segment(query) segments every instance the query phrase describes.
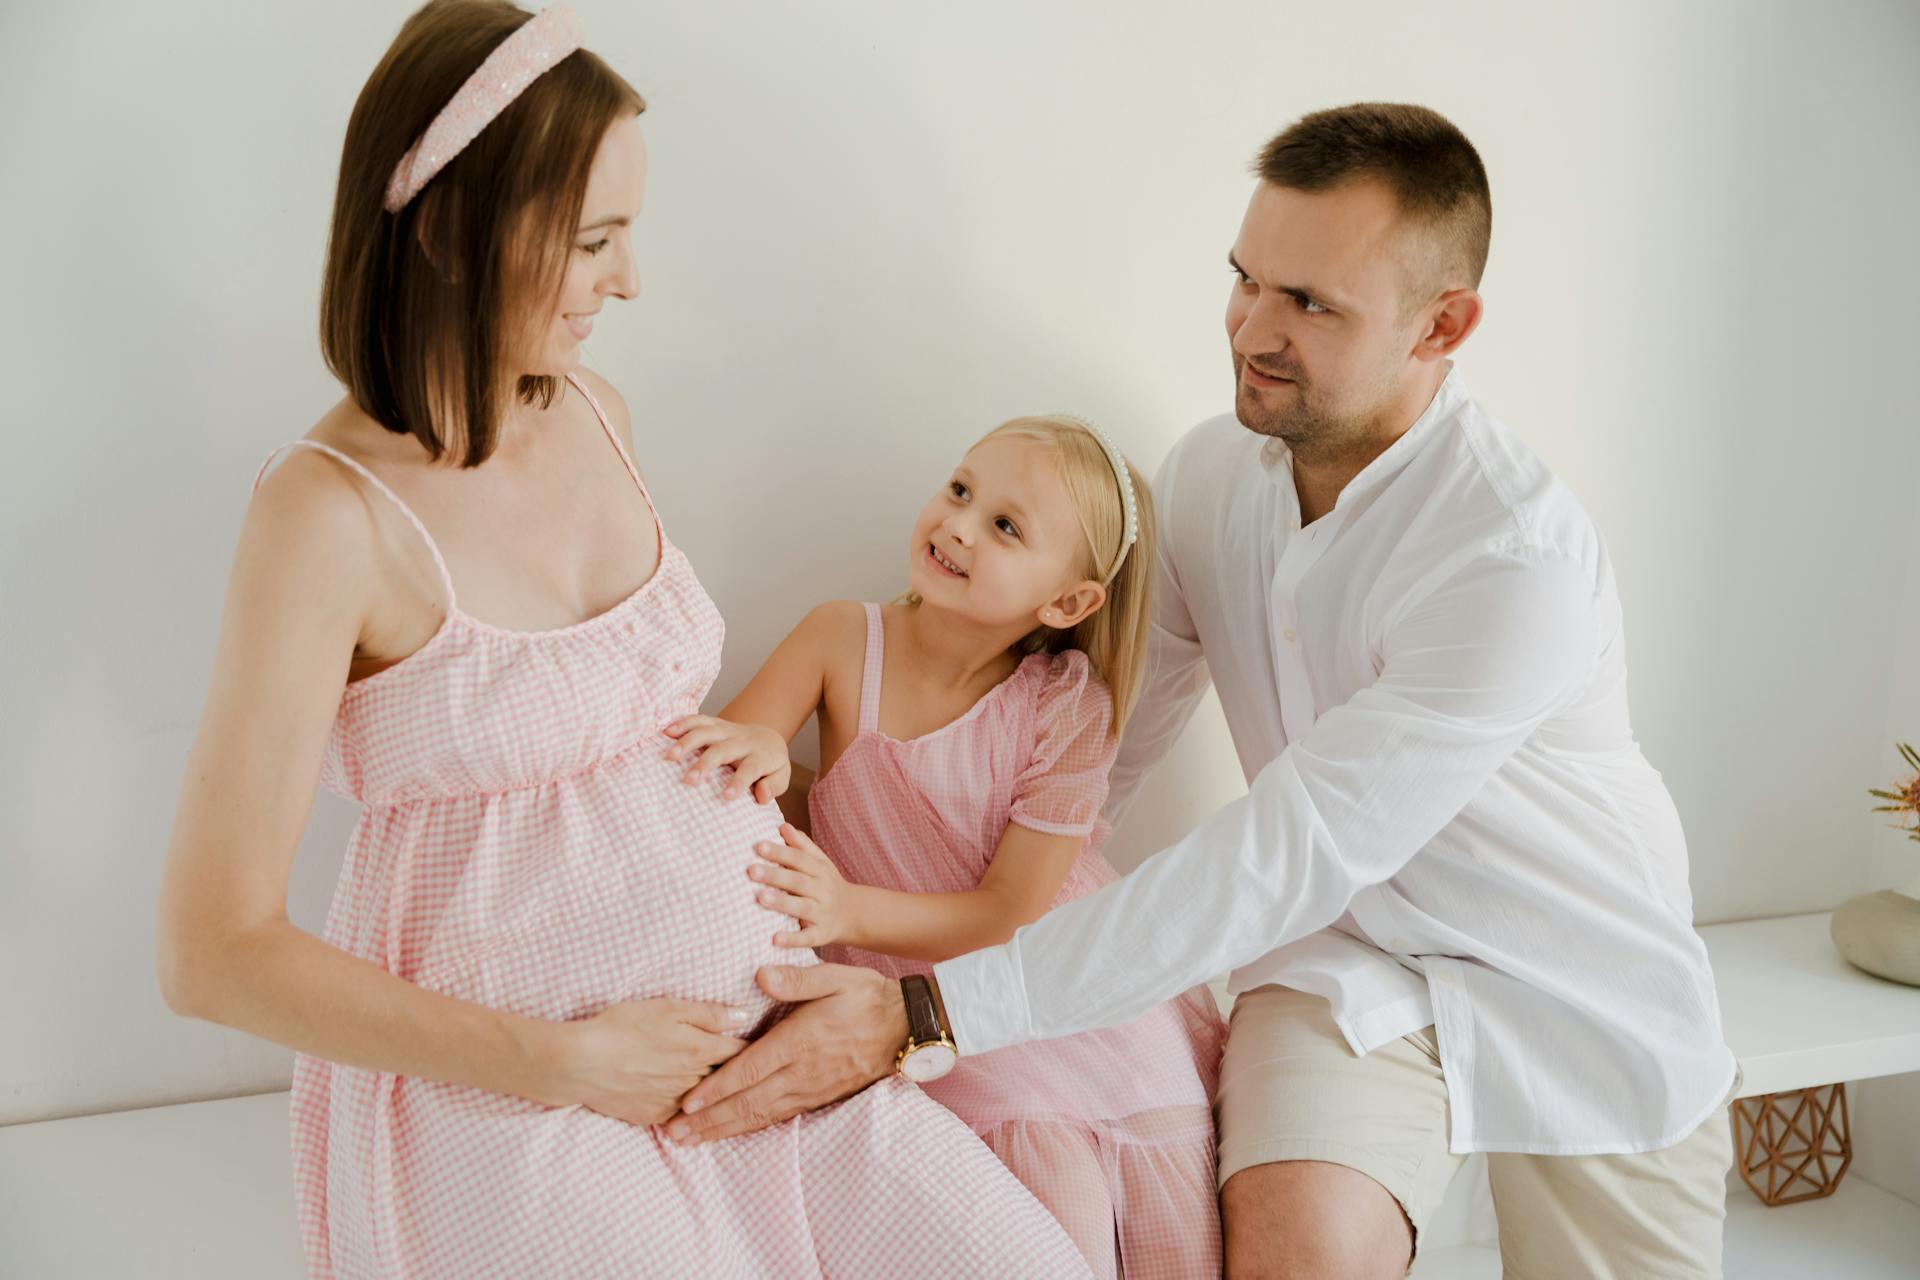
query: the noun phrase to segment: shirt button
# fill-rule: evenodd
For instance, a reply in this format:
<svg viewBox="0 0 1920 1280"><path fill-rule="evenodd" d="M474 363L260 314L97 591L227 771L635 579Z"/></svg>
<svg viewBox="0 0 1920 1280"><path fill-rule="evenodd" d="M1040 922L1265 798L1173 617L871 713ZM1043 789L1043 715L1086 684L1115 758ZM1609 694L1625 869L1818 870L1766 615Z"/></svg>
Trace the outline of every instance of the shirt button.
<svg viewBox="0 0 1920 1280"><path fill-rule="evenodd" d="M1288 643L1292 643L1296 642L1298 638L1297 631L1290 627L1285 629L1283 634L1285 639Z"/></svg>

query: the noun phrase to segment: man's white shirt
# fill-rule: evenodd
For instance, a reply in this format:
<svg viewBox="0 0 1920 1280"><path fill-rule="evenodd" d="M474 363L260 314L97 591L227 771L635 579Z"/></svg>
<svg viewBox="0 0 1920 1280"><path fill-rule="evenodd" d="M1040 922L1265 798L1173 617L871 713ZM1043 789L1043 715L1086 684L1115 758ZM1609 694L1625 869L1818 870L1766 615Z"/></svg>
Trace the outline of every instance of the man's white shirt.
<svg viewBox="0 0 1920 1280"><path fill-rule="evenodd" d="M1199 425L1176 446L1155 482L1160 534L1154 621L1142 697L1125 728L1108 811L1117 820L1145 771L1164 757L1210 682L1216 686L1250 791L1126 877L1021 929L1009 943L944 962L935 971L963 1054L1122 1022L1229 969L1235 994L1271 982L1324 996L1355 1054L1434 1023L1450 1094L1450 1149L1582 1154L1651 1151L1680 1141L1728 1096L1736 1065L1723 1043L1707 951L1693 928L1684 833L1663 782L1641 753L1629 725L1621 613L1609 562L1592 520L1534 453L1475 403L1451 370L1422 418L1345 487L1332 511L1302 529L1288 449L1223 416Z"/></svg>

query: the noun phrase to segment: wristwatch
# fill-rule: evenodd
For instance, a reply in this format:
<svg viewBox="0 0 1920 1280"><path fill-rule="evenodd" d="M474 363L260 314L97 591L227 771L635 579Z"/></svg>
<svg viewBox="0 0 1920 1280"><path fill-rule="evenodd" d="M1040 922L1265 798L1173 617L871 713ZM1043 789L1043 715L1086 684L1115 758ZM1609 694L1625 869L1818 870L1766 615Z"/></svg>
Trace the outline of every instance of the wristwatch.
<svg viewBox="0 0 1920 1280"><path fill-rule="evenodd" d="M912 974L902 978L901 983L908 1023L908 1040L897 1059L897 1070L905 1077L918 1083L929 1082L947 1074L958 1061L958 1053L937 984L928 975Z"/></svg>

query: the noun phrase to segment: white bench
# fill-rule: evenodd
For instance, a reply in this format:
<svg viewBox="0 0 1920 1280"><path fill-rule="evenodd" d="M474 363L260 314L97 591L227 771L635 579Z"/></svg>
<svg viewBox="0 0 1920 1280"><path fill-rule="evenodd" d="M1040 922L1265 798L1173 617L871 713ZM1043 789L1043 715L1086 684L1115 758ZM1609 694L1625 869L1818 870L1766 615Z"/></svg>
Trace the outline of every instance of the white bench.
<svg viewBox="0 0 1920 1280"><path fill-rule="evenodd" d="M299 1277L303 1272L295 1231L287 1143L287 1096L285 1092L0 1128L0 1275L41 1278L80 1277ZM1920 991L1873 979L1844 965L1827 940L1827 915L1821 914L1705 927L1720 990L1728 1039L1746 1073L1745 1093L1755 1094L1920 1070ZM1727 1274L1740 1280L1769 1276L1867 1280L1920 1275L1920 1209L1851 1174L1833 1197L1775 1209L1765 1208L1736 1181L1730 1185ZM1461 1178L1424 1245L1415 1280L1478 1280L1499 1275L1483 1178Z"/></svg>

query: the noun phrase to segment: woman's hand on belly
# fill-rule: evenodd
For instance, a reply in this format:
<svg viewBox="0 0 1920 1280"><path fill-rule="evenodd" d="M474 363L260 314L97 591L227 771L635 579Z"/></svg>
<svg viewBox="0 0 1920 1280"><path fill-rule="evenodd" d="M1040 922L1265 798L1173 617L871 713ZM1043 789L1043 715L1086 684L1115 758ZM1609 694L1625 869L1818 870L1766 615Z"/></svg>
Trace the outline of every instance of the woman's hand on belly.
<svg viewBox="0 0 1920 1280"><path fill-rule="evenodd" d="M551 1100L561 1105L580 1105L635 1125L661 1125L678 1112L682 1097L716 1068L739 1053L747 1043L736 1036L750 1026L753 1014L724 1005L660 998L614 1005L593 1017L563 1024L564 1039Z"/></svg>

